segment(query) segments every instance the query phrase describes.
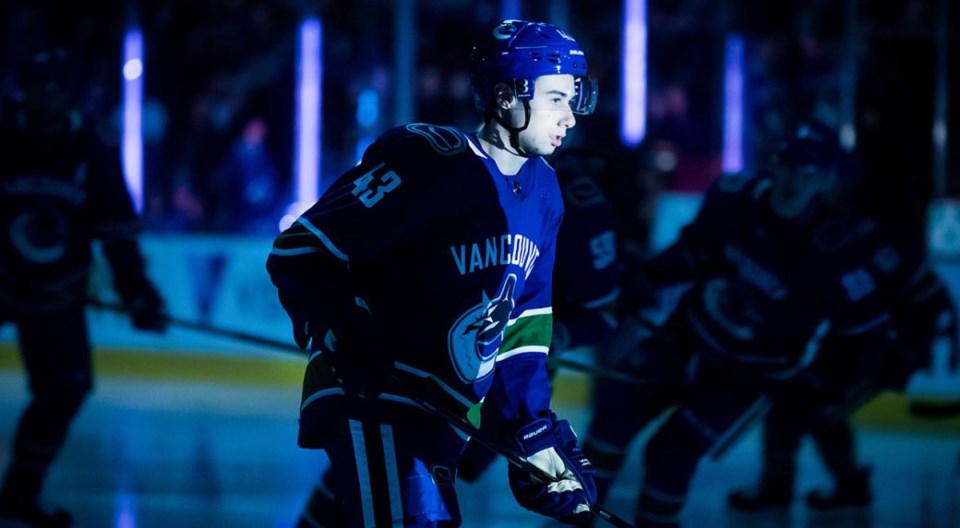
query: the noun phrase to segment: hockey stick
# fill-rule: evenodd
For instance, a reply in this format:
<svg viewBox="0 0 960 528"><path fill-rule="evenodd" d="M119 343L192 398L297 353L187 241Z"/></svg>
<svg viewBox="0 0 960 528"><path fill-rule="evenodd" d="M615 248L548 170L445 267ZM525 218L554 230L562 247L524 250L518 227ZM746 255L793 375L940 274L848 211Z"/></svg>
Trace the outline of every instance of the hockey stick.
<svg viewBox="0 0 960 528"><path fill-rule="evenodd" d="M174 326L200 331L217 336L224 337L281 350L305 355L307 353L301 350L293 344L241 331L227 329L209 324L167 316L167 321ZM555 366L585 373L595 377L604 378L627 383L642 384L649 384L649 381L627 375L620 372L601 368L570 360L556 357L549 357L548 362ZM91 298L87 300L87 304L97 309L125 315L131 313L123 306Z"/></svg>
<svg viewBox="0 0 960 528"><path fill-rule="evenodd" d="M436 405L414 393L404 389L404 396L408 397L423 408L437 416L459 431L471 437L471 441L475 441L490 451L503 457L510 463L526 472L531 476L543 482L551 482L558 481L555 477L528 461L514 450L499 445L481 436L479 429L470 422L465 416L461 416L441 406ZM633 528L631 524L617 516L599 504L594 504L590 507L596 516L619 528ZM408 389L410 384L406 383L396 375L391 378L400 386Z"/></svg>
<svg viewBox="0 0 960 528"><path fill-rule="evenodd" d="M761 396L754 405L747 409L738 421L731 425L725 433L717 440L715 444L708 453L709 457L715 461L719 461L743 436L753 425L762 420L772 407L772 402L765 396Z"/></svg>
<svg viewBox="0 0 960 528"><path fill-rule="evenodd" d="M307 356L307 352L300 349L293 344L241 331L231 330L200 322L181 319L176 317L166 316L169 325L205 332L213 335L230 338L250 343ZM127 315L131 312L122 305L109 303L89 297L87 304L97 309Z"/></svg>
<svg viewBox="0 0 960 528"><path fill-rule="evenodd" d="M431 412L493 452L502 456L510 462L542 481L548 482L556 479L511 450L499 448L492 443L480 437L478 429L465 418L431 403L408 390L409 384L394 375L393 380L400 386L406 388L402 392L423 408ZM225 329L199 322L189 321L167 316L168 322L172 325L202 331L216 335L236 339L302 355L306 354L294 345L268 338L244 332ZM610 512L600 505L593 505L593 511L599 517L609 522L614 526L625 528L632 528L632 526ZM122 306L91 298L86 303L95 308L121 314L129 314L129 310Z"/></svg>

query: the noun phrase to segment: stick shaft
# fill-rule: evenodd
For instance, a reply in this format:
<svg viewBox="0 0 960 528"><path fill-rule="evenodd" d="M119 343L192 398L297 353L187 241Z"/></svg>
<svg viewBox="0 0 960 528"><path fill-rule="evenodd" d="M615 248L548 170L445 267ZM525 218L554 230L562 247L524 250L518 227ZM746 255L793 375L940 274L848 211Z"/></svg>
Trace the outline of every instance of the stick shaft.
<svg viewBox="0 0 960 528"><path fill-rule="evenodd" d="M264 346L300 355L307 354L291 343L241 331L231 330L200 322L185 320L174 317L166 316L167 321L173 326L196 330L215 335ZM129 310L120 305L109 303L94 299L89 299L87 303L95 308L121 314L129 314Z"/></svg>
<svg viewBox="0 0 960 528"><path fill-rule="evenodd" d="M500 446L489 440L482 437L478 429L464 417L449 410L433 404L411 392L406 394L419 405L425 409L441 418L453 427L471 437L471 441L476 441L485 448L503 457L509 462L534 477L544 482L556 481L556 478L530 462L513 450ZM617 528L633 528L631 524L620 518L599 504L592 504L591 508L594 514ZM394 381L402 386L408 386L401 379L394 377Z"/></svg>
<svg viewBox="0 0 960 528"><path fill-rule="evenodd" d="M502 448L481 437L478 429L465 418L419 397L411 391L406 391L417 404L441 418L488 449L502 456L511 463L544 482L556 480L555 478L511 450ZM244 332L225 329L204 323L184 320L168 316L168 321L172 325L261 345L296 354L303 355L304 351L292 344ZM591 506L596 515L618 528L632 528L632 525L621 519L599 504L595 504ZM90 298L87 303L98 309L125 314L130 313L125 307ZM564 366L585 369L589 366L568 362ZM395 381L403 387L409 388L404 381L394 376Z"/></svg>

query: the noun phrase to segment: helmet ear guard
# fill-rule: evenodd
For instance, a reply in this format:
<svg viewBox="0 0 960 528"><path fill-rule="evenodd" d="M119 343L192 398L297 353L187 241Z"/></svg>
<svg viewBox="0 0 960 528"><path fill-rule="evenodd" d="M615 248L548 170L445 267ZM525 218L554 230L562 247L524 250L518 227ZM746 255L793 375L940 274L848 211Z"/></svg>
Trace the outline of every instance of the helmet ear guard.
<svg viewBox="0 0 960 528"><path fill-rule="evenodd" d="M494 102L498 105L504 103L511 105L516 100L520 98L516 83L505 83L497 83L493 89L494 91Z"/></svg>

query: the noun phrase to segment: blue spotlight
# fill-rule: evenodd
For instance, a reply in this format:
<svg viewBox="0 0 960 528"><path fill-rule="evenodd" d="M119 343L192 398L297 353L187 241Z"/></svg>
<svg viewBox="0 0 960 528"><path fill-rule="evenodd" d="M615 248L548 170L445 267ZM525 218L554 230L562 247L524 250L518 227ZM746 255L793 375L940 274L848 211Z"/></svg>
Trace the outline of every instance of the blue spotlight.
<svg viewBox="0 0 960 528"><path fill-rule="evenodd" d="M646 0L625 0L624 7L623 45L622 49L621 126L621 141L627 146L636 146L642 142L646 133L647 63L647 9Z"/></svg>
<svg viewBox="0 0 960 528"><path fill-rule="evenodd" d="M726 173L734 173L744 169L743 153L744 121L744 74L743 70L744 52L744 45L742 37L736 34L732 34L727 37L725 46L724 109L724 127L722 169Z"/></svg>
<svg viewBox="0 0 960 528"><path fill-rule="evenodd" d="M122 71L123 86L122 162L125 180L136 210L142 212L143 200L143 156L142 115L143 93L142 85L144 69L142 33L139 28L132 28L125 34Z"/></svg>
<svg viewBox="0 0 960 528"><path fill-rule="evenodd" d="M322 158L321 149L322 81L322 25L318 19L308 18L302 22L299 34L299 48L296 102L296 145L295 149L296 169L295 177L296 185L296 201L305 204L311 204L319 198L320 184L319 178Z"/></svg>

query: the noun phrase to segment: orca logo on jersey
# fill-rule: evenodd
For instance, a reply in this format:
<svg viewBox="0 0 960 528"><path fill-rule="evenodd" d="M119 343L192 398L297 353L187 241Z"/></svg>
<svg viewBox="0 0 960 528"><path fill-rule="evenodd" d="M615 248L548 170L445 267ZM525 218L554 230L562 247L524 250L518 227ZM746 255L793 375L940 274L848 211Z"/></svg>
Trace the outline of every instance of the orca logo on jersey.
<svg viewBox="0 0 960 528"><path fill-rule="evenodd" d="M67 246L75 217L82 212L78 209L88 197L84 185L87 170L85 164L79 164L72 180L62 180L56 177L39 174L24 175L3 183L0 189L0 196L9 196L28 205L13 215L8 224L8 240L15 251L24 260L33 264L52 264L63 258L67 252Z"/></svg>
<svg viewBox="0 0 960 528"><path fill-rule="evenodd" d="M24 212L11 221L8 234L10 242L19 255L25 260L33 264L52 264L63 258L67 251L67 241L69 229L69 221L65 216L54 211L44 212Z"/></svg>
<svg viewBox="0 0 960 528"><path fill-rule="evenodd" d="M492 373L503 332L506 327L515 304L514 293L518 277L512 273L506 277L499 294L494 299L485 301L469 309L460 316L448 332L448 350L454 370L463 383L472 383Z"/></svg>
<svg viewBox="0 0 960 528"><path fill-rule="evenodd" d="M466 147L466 142L460 132L451 127L439 126L422 123L412 123L405 126L408 131L415 133L427 139L432 149L438 153L444 155L453 155L463 151Z"/></svg>

